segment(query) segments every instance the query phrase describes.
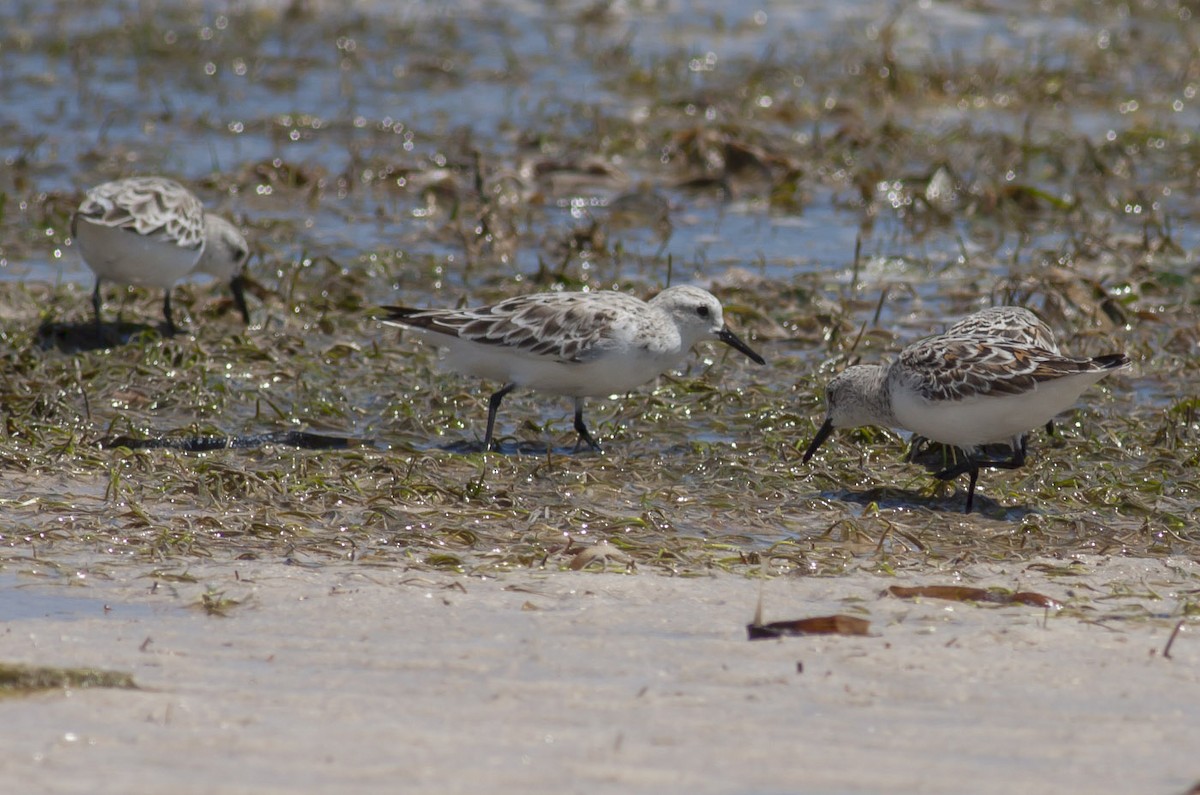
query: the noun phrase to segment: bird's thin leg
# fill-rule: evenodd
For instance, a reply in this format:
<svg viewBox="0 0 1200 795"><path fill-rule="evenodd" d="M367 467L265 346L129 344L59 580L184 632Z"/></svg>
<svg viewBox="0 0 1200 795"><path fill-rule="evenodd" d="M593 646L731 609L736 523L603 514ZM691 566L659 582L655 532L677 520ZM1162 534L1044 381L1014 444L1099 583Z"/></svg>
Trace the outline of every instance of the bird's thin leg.
<svg viewBox="0 0 1200 795"><path fill-rule="evenodd" d="M101 293L101 279L97 277L92 297L95 323L98 331L102 328L101 316L101 306L102 302Z"/></svg>
<svg viewBox="0 0 1200 795"><path fill-rule="evenodd" d="M969 470L970 477L968 491L964 513L969 514L972 510L974 497L979 471L978 465Z"/></svg>
<svg viewBox="0 0 1200 795"><path fill-rule="evenodd" d="M912 463L920 451L928 444L928 440L924 437L919 435L914 435L910 441L910 446L904 461L906 463Z"/></svg>
<svg viewBox="0 0 1200 795"><path fill-rule="evenodd" d="M171 304L171 292L169 288L165 292L163 307L163 312L166 323L167 332L169 336L173 336L177 333L177 329L173 319Z"/></svg>
<svg viewBox="0 0 1200 795"><path fill-rule="evenodd" d="M484 451L488 451L492 450L493 435L495 420L498 409L503 398L515 388L516 383L509 383L496 392L492 394L489 400L489 407L484 446Z"/></svg>
<svg viewBox="0 0 1200 795"><path fill-rule="evenodd" d="M1054 421L1050 419L1045 425L1045 429L1048 436L1054 437L1055 433L1055 428Z"/></svg>
<svg viewBox="0 0 1200 795"><path fill-rule="evenodd" d="M991 460L984 462L979 462L980 466L995 469L1015 470L1024 466L1027 458L1027 447L1028 433L1014 438L1011 443L1012 455L1008 460Z"/></svg>
<svg viewBox="0 0 1200 795"><path fill-rule="evenodd" d="M586 442L593 451L600 452L600 447L591 435L583 419L583 409L584 399L578 396L575 400L574 427L582 441Z"/></svg>
<svg viewBox="0 0 1200 795"><path fill-rule="evenodd" d="M963 474L979 469L979 464L975 461L973 456L958 448L953 448L956 453L956 462L952 465L942 470L935 473L933 476L940 480L951 480Z"/></svg>
<svg viewBox="0 0 1200 795"><path fill-rule="evenodd" d="M964 463L938 473L934 476L940 479L947 480L960 474L970 473L970 481L965 512L970 514L973 504L973 500L979 469L983 467L993 469L1014 470L1022 467L1026 464L1028 433L1013 438L1011 443L1012 457L1007 460L995 460L979 461L974 455L968 456Z"/></svg>
<svg viewBox="0 0 1200 795"><path fill-rule="evenodd" d="M246 325L250 325L250 312L245 300L245 289L250 280L244 273L240 273L231 280L230 284L231 292L233 296L235 305L241 314Z"/></svg>
<svg viewBox="0 0 1200 795"><path fill-rule="evenodd" d="M956 449L962 455L961 460L957 461L954 465L936 473L934 476L940 480L951 480L962 474L969 474L970 478L968 489L965 513L971 513L980 466L974 455L965 451Z"/></svg>
<svg viewBox="0 0 1200 795"><path fill-rule="evenodd" d="M943 470L955 467L967 455L962 449L945 443L934 442L925 437L917 435L912 438L905 460L906 463L915 463L919 462L929 470L933 470L936 465L936 458L940 457ZM959 468L956 474L962 474L967 469Z"/></svg>

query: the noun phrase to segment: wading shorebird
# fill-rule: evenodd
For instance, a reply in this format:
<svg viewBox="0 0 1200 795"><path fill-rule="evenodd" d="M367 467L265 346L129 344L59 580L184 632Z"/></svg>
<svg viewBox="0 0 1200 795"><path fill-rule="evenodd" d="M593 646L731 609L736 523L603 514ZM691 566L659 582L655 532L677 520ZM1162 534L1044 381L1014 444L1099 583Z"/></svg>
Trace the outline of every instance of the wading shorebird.
<svg viewBox="0 0 1200 795"><path fill-rule="evenodd" d="M600 449L583 420L584 399L626 392L677 366L697 341L720 340L762 365L765 361L725 325L721 303L709 292L689 285L666 288L648 302L621 292L543 292L511 298L490 306L457 310L438 310L386 307L385 323L422 331L428 342L447 350L445 364L450 370L504 384L490 396L484 450L492 449L495 418L502 399L518 386L575 398L574 427L581 440L594 450Z"/></svg>
<svg viewBox="0 0 1200 795"><path fill-rule="evenodd" d="M78 242L83 259L96 276L92 302L97 328L101 325L102 281L165 289L163 312L169 335L177 332L171 309L171 290L177 282L193 273L208 273L229 283L236 304L246 323L250 322L244 294L245 282L244 267L250 252L241 232L226 219L206 213L197 197L177 182L162 177L136 177L104 183L89 190L72 220L72 235Z"/></svg>
<svg viewBox="0 0 1200 795"><path fill-rule="evenodd" d="M835 428L878 425L911 431L929 440L959 448L963 459L934 474L945 481L967 473L970 477L965 510L971 512L980 467L1015 469L1025 464L1025 434L1072 406L1087 387L1130 363L1127 356L1120 353L1088 358L1074 358L1001 335L944 334L924 339L906 347L890 365L853 365L831 380L826 389L827 417L803 457L806 463ZM1013 454L1009 460L980 459L981 445L1007 442Z"/></svg>

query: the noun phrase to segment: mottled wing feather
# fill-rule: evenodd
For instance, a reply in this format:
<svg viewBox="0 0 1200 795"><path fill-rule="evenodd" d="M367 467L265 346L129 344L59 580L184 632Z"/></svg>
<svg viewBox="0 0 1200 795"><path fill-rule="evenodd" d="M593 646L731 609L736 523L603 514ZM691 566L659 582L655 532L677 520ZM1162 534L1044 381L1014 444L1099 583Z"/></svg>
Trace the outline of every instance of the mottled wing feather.
<svg viewBox="0 0 1200 795"><path fill-rule="evenodd" d="M994 336L1008 338L1031 346L1048 350L1054 353L1060 352L1053 334L1047 325L1031 311L1022 307L1012 306L987 308L966 317L949 327L943 335L948 336Z"/></svg>
<svg viewBox="0 0 1200 795"><path fill-rule="evenodd" d="M615 294L606 294L604 302L596 301L589 293L538 293L511 298L491 306L460 310L418 310L399 307L385 307L389 312L388 321L485 344L500 346L536 357L547 357L563 362L585 362L600 354L605 348L605 341L611 338L618 312L626 302L641 303L637 298Z"/></svg>
<svg viewBox="0 0 1200 795"><path fill-rule="evenodd" d="M1038 383L1080 373L1122 366L1127 360L1124 356L1112 357L1112 362L1107 361L1064 357L1046 349L1033 347L1004 337L988 336L960 337L938 336L911 345L900 354L903 371L914 387L931 400L957 401L982 396L1020 395L1034 389Z"/></svg>
<svg viewBox="0 0 1200 795"><path fill-rule="evenodd" d="M171 180L153 177L127 179L103 184L90 190L78 210L73 225L74 229L79 218L108 227L126 229L144 236L161 235L183 248L200 249L204 243L204 209L198 199L184 187Z"/></svg>

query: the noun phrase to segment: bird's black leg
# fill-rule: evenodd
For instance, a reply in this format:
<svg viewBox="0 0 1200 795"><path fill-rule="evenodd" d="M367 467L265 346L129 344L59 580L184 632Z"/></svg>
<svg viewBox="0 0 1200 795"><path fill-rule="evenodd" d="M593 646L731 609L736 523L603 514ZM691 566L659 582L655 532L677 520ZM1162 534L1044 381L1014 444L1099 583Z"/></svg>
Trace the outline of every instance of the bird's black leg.
<svg viewBox="0 0 1200 795"><path fill-rule="evenodd" d="M97 277L92 297L95 323L98 332L102 328L101 315L101 306L102 302L101 293L101 279Z"/></svg>
<svg viewBox="0 0 1200 795"><path fill-rule="evenodd" d="M177 333L177 329L173 319L171 304L171 290L168 288L165 292L165 296L163 306L163 312L166 323L167 332L169 336L173 336Z"/></svg>
<svg viewBox="0 0 1200 795"><path fill-rule="evenodd" d="M596 452L600 452L600 448L589 432L583 419L583 398L575 398L574 427L582 441L587 443L592 450Z"/></svg>
<svg viewBox="0 0 1200 795"><path fill-rule="evenodd" d="M493 435L495 420L498 409L503 398L515 388L516 384L511 382L490 396L489 401L489 407L484 446L484 451L488 451L492 450Z"/></svg>
<svg viewBox="0 0 1200 795"><path fill-rule="evenodd" d="M914 435L910 441L910 446L904 461L906 463L913 463L919 452L928 444L928 440L924 437L919 435Z"/></svg>
<svg viewBox="0 0 1200 795"><path fill-rule="evenodd" d="M1044 425L1045 429L1048 436L1053 437L1055 434L1055 428L1054 421L1050 420Z"/></svg>
<svg viewBox="0 0 1200 795"><path fill-rule="evenodd" d="M250 280L244 273L240 273L231 280L230 285L235 304L241 314L246 325L250 325L250 314L245 297L245 289Z"/></svg>
<svg viewBox="0 0 1200 795"><path fill-rule="evenodd" d="M1023 467L1026 461L1028 434L1014 438L1011 443L1012 457L1007 460L991 460L979 461L975 454L963 453L963 460L953 466L936 473L935 477L941 480L950 480L962 474L969 474L970 478L965 513L970 513L972 509L975 490L980 468L984 467L994 469L1014 470Z"/></svg>
<svg viewBox="0 0 1200 795"><path fill-rule="evenodd" d="M953 465L935 473L933 476L940 480L951 480L963 474L979 468L978 464L971 455L958 448L954 448L957 456L962 456Z"/></svg>
<svg viewBox="0 0 1200 795"><path fill-rule="evenodd" d="M968 471L970 476L968 491L964 513L970 514L973 506L973 502L979 471L978 465Z"/></svg>
<svg viewBox="0 0 1200 795"><path fill-rule="evenodd" d="M969 474L970 478L966 504L965 513L970 513L973 506L973 500L980 467L979 463L971 453L958 449L957 451L963 457L952 466L938 472L933 476L944 481L953 479L962 474Z"/></svg>
<svg viewBox="0 0 1200 795"><path fill-rule="evenodd" d="M994 469L1016 470L1024 466L1026 461L1028 433L1018 437L1014 437L1010 446L1013 454L1006 460L990 460L977 463L981 466Z"/></svg>
<svg viewBox="0 0 1200 795"><path fill-rule="evenodd" d="M962 450L951 445L931 441L927 438L919 435L914 435L910 442L910 446L904 460L907 463L917 463L920 456L929 459L919 462L928 469L935 467L934 456L940 452L941 463L943 467L951 466L951 461L957 461L963 454Z"/></svg>

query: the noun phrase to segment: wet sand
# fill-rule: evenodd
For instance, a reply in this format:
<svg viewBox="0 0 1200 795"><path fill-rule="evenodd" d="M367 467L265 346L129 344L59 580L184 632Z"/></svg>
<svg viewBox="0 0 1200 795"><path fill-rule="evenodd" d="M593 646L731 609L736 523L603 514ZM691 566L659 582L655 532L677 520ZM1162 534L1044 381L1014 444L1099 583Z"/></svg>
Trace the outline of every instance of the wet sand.
<svg viewBox="0 0 1200 795"><path fill-rule="evenodd" d="M27 575L5 584L8 604L34 604L0 634L0 659L34 664L109 668L131 672L142 689L57 691L0 702L0 791L33 793L628 792L1182 793L1200 778L1200 642L1186 630L1162 657L1179 605L1175 592L1190 587L1200 568L1189 560L1090 560L1087 573L1064 583L1019 565L970 568L963 577L888 578L859 573L831 579L784 577L765 582L765 621L847 612L871 620L870 637L809 637L750 643L745 638L761 583L732 575L673 579L650 573L516 572L490 580L361 566L309 568L260 562L190 565L197 582L172 583L130 573L84 577L77 588L45 584ZM1103 590L1109 582L1143 581L1161 599L1131 597L1095 622L1024 606L996 607L880 596L889 585L968 582L1038 591L1069 602L1071 590ZM240 602L220 618L195 607L207 588ZM1143 605L1162 619L1118 620ZM59 611L36 599L69 599Z"/></svg>

